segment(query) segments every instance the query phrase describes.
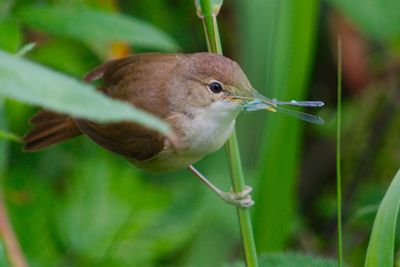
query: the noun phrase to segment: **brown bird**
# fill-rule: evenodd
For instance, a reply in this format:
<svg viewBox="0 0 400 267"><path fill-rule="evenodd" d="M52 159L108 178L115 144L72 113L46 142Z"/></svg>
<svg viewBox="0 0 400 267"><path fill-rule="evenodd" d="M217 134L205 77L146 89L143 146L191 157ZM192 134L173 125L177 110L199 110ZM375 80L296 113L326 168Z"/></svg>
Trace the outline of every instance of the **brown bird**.
<svg viewBox="0 0 400 267"><path fill-rule="evenodd" d="M196 170L192 165L206 155L216 151L224 144L233 131L236 117L242 110L266 109L275 111L279 105L314 106L316 102L280 102L263 97L254 90L238 64L228 58L210 53L176 54L145 53L111 61L94 69L85 76L86 82L103 79L103 85L97 89L111 98L126 101L160 118L171 125L179 141L179 146L175 145L167 138L158 132L135 123L125 122L102 124L45 110L39 111L30 121L34 128L23 138L26 151L36 151L83 134L86 135L99 145L110 151L123 156L139 168L154 172L169 172L188 167L202 181L227 202L243 207L248 207L254 203L250 195L250 187L239 193L221 191ZM319 123L315 116L296 112L295 116L310 121Z"/></svg>

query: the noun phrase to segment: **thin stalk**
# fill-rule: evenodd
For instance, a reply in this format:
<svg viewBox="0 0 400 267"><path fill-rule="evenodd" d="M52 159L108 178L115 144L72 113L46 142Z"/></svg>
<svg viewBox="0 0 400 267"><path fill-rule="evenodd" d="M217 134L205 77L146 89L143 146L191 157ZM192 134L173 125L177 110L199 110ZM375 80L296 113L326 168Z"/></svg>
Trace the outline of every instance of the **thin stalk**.
<svg viewBox="0 0 400 267"><path fill-rule="evenodd" d="M222 48L220 40L216 15L218 12L214 10L212 5L211 0L199 0L199 4L201 9L201 16L205 32L209 52L210 52L222 55ZM237 207L237 211L240 229L246 266L249 267L257 267L258 265L257 256L253 233L249 209L241 208ZM240 192L245 189L245 185L238 144L235 131L228 140L225 146L232 182L234 192Z"/></svg>
<svg viewBox="0 0 400 267"><path fill-rule="evenodd" d="M338 41L338 57L337 96L337 130L336 137L337 141L336 146L336 164L337 186L337 221L338 233L337 231L338 239L338 266L341 267L343 266L342 236L342 214L341 210L342 204L341 181L341 113L342 91L342 54L341 39L339 36Z"/></svg>
<svg viewBox="0 0 400 267"><path fill-rule="evenodd" d="M28 267L28 265L21 248L19 244L16 236L12 228L10 221L8 217L4 200L2 192L0 187L0 242L3 241L5 246L6 250L7 257L11 266L16 267Z"/></svg>
<svg viewBox="0 0 400 267"><path fill-rule="evenodd" d="M245 262L247 267L257 267L258 265L257 255L252 226L250 214L249 209L239 208L238 206L237 211L239 222L244 255L245 257ZM240 192L244 190L245 186L244 178L241 163L240 155L236 135L235 131L228 140L225 146L233 187L234 192Z"/></svg>

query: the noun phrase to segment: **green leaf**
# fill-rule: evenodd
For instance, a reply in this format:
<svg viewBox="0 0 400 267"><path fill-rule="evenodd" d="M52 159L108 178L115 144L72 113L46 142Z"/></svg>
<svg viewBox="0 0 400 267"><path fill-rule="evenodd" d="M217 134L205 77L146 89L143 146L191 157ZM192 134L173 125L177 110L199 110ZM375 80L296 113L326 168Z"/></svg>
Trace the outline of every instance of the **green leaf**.
<svg viewBox="0 0 400 267"><path fill-rule="evenodd" d="M0 95L16 99L28 103L41 106L58 112L70 114L76 117L84 118L99 122L106 122L126 120L134 121L159 131L165 134L171 134L169 126L159 119L124 102L111 99L93 90L93 87L81 83L61 74L25 60L0 51Z"/></svg>
<svg viewBox="0 0 400 267"><path fill-rule="evenodd" d="M400 12L400 1L396 0L387 0L383 1L379 0L350 0L352 1L344 0L327 0L330 2L341 10L367 34L371 37L379 39L392 39L398 37L400 34L399 22Z"/></svg>
<svg viewBox="0 0 400 267"><path fill-rule="evenodd" d="M297 267L301 266L310 267L337 267L337 262L333 260L307 255L300 254L298 253L289 252L285 253L278 253L264 254L259 257L259 267ZM245 265L239 261L234 263L224 265L224 267L241 267Z"/></svg>
<svg viewBox="0 0 400 267"><path fill-rule="evenodd" d="M79 6L80 7L66 6L32 6L24 6L17 12L17 16L26 24L30 26L53 34L75 38L84 41L104 42L119 41L125 41L131 44L143 47L164 50L177 50L178 46L172 38L162 31L143 21L125 15L114 13L109 13L97 10L93 10Z"/></svg>
<svg viewBox="0 0 400 267"><path fill-rule="evenodd" d="M0 129L0 139L6 139L11 141L20 142L20 137L14 134Z"/></svg>
<svg viewBox="0 0 400 267"><path fill-rule="evenodd" d="M295 267L302 266L323 267L337 267L337 262L332 260L315 257L310 255L306 255L295 253L290 252L288 253L277 253L267 254L261 255L260 260L260 267Z"/></svg>
<svg viewBox="0 0 400 267"><path fill-rule="evenodd" d="M282 100L298 99L305 100L308 88L307 83L312 64L318 18L319 2L315 0L307 1L306 6L302 1L288 0L274 1L256 0L254 1L240 1L239 6L242 24L242 34L241 38L244 42L245 51L243 58L245 70L256 89L271 98L275 97ZM262 120L259 116L266 120L264 131L259 135L262 139L259 154L249 150L242 154L252 155L248 162L258 161L259 179L255 196L254 217L254 231L258 252L283 250L293 229L293 224L295 220L296 196L295 190L297 181L302 139L302 127L307 124L291 118L287 118L280 114L254 114L254 120L249 122L242 130L247 136L249 127L253 127ZM260 143L252 143L256 138L247 138L243 147L250 150Z"/></svg>
<svg viewBox="0 0 400 267"><path fill-rule="evenodd" d="M400 170L399 170L390 185L379 207L374 223L368 247L365 264L366 267L385 266L393 266L396 223L398 215L400 203Z"/></svg>

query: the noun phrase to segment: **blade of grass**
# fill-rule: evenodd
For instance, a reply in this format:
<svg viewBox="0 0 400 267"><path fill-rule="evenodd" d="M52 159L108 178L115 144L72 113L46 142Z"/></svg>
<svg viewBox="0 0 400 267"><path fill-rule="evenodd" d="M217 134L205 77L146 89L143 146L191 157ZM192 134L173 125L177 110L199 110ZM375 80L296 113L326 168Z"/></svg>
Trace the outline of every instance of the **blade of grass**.
<svg viewBox="0 0 400 267"><path fill-rule="evenodd" d="M366 255L365 267L386 266L393 266L394 257L396 224L400 205L400 170L399 170L390 185L380 205L376 215L371 234Z"/></svg>
<svg viewBox="0 0 400 267"><path fill-rule="evenodd" d="M318 17L319 1L311 0L306 2L289 0L276 1L254 0L254 1L240 1L240 12L247 23L242 26L242 39L244 43L246 54L243 58L247 66L246 70L257 83L255 87L271 98L276 97L280 99L305 99L307 92L307 82L312 65ZM296 221L295 213L296 203L296 188L298 169L300 162L301 143L303 123L279 114L261 114L266 120L259 152L254 160L258 161L257 169L259 178L255 198L256 203L254 211L254 232L259 253L266 251L278 251L284 249ZM243 130L249 135L248 128ZM259 68L263 68L262 73Z"/></svg>
<svg viewBox="0 0 400 267"><path fill-rule="evenodd" d="M211 0L200 0L196 1L198 13L202 19L208 44L209 52L210 52L222 55L222 51L216 17L223 1L221 0L217 0L213 5ZM257 256L249 209L237 208L237 212L238 216L242 240L246 266L250 267L254 267L258 266ZM239 193L245 189L245 185L240 156L239 149L235 132L234 132L227 142L226 149L229 167L234 191Z"/></svg>
<svg viewBox="0 0 400 267"><path fill-rule="evenodd" d="M338 57L337 96L337 117L336 154L336 164L337 186L337 220L338 250L338 266L341 267L343 266L342 236L342 215L341 210L342 206L341 179L341 113L342 91L342 50L341 39L339 36L337 45L338 51Z"/></svg>

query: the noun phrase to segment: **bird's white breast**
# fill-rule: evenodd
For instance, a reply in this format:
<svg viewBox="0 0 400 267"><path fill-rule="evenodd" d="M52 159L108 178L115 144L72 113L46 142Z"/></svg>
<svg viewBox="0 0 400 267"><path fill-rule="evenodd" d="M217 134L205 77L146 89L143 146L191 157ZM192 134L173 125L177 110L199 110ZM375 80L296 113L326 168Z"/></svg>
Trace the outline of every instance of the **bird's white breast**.
<svg viewBox="0 0 400 267"><path fill-rule="evenodd" d="M190 119L184 119L180 122L185 134L185 140L189 145L186 151L183 151L183 154L190 155L205 155L216 151L223 145L230 135L234 127L235 118L239 112L235 107L230 108L226 106L232 103L220 101L212 104L205 108L194 108L188 111L191 113Z"/></svg>
<svg viewBox="0 0 400 267"><path fill-rule="evenodd" d="M185 111L185 115L180 116L176 122L177 126L180 130L185 148L177 151L167 149L148 161L140 163L138 167L154 171L172 171L184 168L196 162L206 155L216 151L225 143L233 131L236 117L239 113L240 109L236 104L225 101L217 101L206 107L196 108L197 107L189 108Z"/></svg>

